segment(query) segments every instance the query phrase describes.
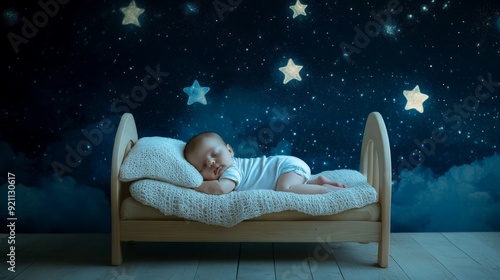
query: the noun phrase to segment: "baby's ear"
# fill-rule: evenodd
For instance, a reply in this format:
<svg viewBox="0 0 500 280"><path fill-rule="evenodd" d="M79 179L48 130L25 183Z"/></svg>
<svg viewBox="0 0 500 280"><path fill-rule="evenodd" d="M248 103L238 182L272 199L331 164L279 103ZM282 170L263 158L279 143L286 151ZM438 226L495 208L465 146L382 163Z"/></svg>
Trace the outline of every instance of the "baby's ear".
<svg viewBox="0 0 500 280"><path fill-rule="evenodd" d="M232 148L229 144L226 144L226 146L231 155L234 155L234 152Z"/></svg>

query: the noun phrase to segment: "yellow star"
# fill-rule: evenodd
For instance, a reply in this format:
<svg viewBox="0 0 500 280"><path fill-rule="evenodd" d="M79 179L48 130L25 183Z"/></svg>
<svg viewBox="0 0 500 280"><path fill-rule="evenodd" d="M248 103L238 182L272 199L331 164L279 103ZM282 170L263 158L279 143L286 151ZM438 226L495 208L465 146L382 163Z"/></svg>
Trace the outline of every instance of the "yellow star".
<svg viewBox="0 0 500 280"><path fill-rule="evenodd" d="M140 24L138 20L138 16L142 14L145 10L141 8L138 8L135 3L135 0L132 0L128 7L124 7L120 8L120 11L124 14L124 18L122 22L122 25L133 24L139 27L140 27Z"/></svg>
<svg viewBox="0 0 500 280"><path fill-rule="evenodd" d="M308 5L304 5L299 1L301 0L297 0L295 5L291 6L290 5L290 9L292 9L294 13L293 16L293 18L297 17L298 15L302 15L306 16L306 14L305 10Z"/></svg>
<svg viewBox="0 0 500 280"><path fill-rule="evenodd" d="M299 81L301 81L302 80L299 74L299 72L303 67L304 66L295 65L292 59L289 59L288 62L287 66L278 68L280 72L281 71L285 76L283 83L284 84L288 83L290 80L295 79Z"/></svg>
<svg viewBox="0 0 500 280"><path fill-rule="evenodd" d="M407 100L407 103L405 107L405 110L415 109L422 114L424 110L423 106L423 102L427 100L429 96L420 92L419 86L417 85L414 89L410 91L406 90L405 89L403 93Z"/></svg>

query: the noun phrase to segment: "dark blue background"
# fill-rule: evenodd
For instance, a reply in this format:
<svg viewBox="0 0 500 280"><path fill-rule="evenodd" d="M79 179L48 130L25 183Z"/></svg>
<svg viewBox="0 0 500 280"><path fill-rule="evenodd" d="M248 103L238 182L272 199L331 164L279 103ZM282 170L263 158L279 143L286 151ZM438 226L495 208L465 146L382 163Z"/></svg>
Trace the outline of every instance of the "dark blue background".
<svg viewBox="0 0 500 280"><path fill-rule="evenodd" d="M499 124L499 110L500 6L495 0L467 1L400 1L401 12L392 14L390 19L359 53L351 54L349 64L340 47L342 43L354 45L355 27L363 28L374 19L369 12L385 10L389 1L356 2L342 1L304 1L307 15L293 19L289 7L296 1L260 1L242 0L236 8L220 16L211 1L165 1L137 0L136 5L146 10L139 18L142 27L121 24L123 16L119 9L128 5L130 1L95 1L91 3L68 1L15 52L7 34L22 35L23 17L32 22L33 16L42 9L36 2L2 1L2 63L3 67L0 140L1 200L7 201L7 171L16 174L16 200L17 232L105 232L110 230L109 197L110 159L116 126L125 109L135 115L140 137L158 135L186 140L194 134L207 130L219 132L241 157L292 153L310 164L314 173L329 169L345 168L358 169L361 139L366 117L372 111L379 111L386 121L392 152L393 174L393 231L500 231ZM142 85L148 67L169 73L155 88L128 104L120 100L131 95L133 88ZM405 109L404 90L411 90L417 85L430 98L424 102L424 113ZM208 104L187 105L187 95L181 90L195 81L210 89L206 96ZM302 67L302 80L283 84L283 74L277 69L286 65L289 58ZM479 75L496 86L482 87L483 101L473 97L480 84ZM437 129L447 136L443 143L425 143ZM78 149L87 155L77 161L67 155ZM87 146L86 132L98 137L96 143ZM0 207L0 219L7 219L7 202ZM433 152L415 154L422 142ZM420 161L403 169L402 162ZM54 165L67 168L54 171Z"/></svg>

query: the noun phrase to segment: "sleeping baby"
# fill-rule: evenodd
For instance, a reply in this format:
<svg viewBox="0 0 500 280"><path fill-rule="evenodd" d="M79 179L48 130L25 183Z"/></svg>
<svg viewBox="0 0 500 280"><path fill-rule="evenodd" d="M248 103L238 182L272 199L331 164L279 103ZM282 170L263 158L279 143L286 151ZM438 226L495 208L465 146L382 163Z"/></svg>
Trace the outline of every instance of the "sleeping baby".
<svg viewBox="0 0 500 280"><path fill-rule="evenodd" d="M184 150L184 158L201 173L204 181L196 190L211 194L225 194L234 190L241 191L256 189L272 189L278 191L284 191L302 194L321 194L344 189L347 185L332 181L321 175L313 180L309 180L310 175L310 168L305 162L298 158L290 156L277 156L253 158L235 158L233 150L218 134L211 132L206 132L195 136L188 141Z"/></svg>

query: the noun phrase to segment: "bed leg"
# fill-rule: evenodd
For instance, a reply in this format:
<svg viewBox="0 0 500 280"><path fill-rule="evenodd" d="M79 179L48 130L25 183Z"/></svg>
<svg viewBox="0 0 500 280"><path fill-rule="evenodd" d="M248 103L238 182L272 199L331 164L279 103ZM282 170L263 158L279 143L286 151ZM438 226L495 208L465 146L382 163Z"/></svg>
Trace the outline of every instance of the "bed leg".
<svg viewBox="0 0 500 280"><path fill-rule="evenodd" d="M121 265L123 260L122 257L121 243L120 240L112 239L112 246L111 259L112 265L117 265L115 266Z"/></svg>
<svg viewBox="0 0 500 280"><path fill-rule="evenodd" d="M390 238L390 234L388 233L384 233L383 231L382 236L382 237L379 243L378 248L378 265L382 268L387 268L389 263L389 254Z"/></svg>

